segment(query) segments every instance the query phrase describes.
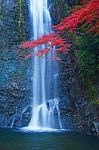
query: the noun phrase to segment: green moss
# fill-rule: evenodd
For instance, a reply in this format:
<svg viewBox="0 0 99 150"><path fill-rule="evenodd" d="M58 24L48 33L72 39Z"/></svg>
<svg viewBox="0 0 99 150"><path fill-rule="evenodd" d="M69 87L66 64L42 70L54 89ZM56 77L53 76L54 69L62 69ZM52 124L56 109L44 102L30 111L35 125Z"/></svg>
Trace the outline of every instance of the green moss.
<svg viewBox="0 0 99 150"><path fill-rule="evenodd" d="M25 21L24 16L25 18L24 13L25 10L24 5L24 1L22 0L18 0L17 5L17 6L14 11L14 24L15 30L17 34L18 39L17 37L16 42L16 43L20 44L21 42L25 41Z"/></svg>
<svg viewBox="0 0 99 150"><path fill-rule="evenodd" d="M92 81L87 80L86 83L87 81L86 85L87 83L87 90L86 90L88 98L89 98L89 103L88 107L96 106L99 105L99 101L98 96L99 90L96 85L94 85Z"/></svg>

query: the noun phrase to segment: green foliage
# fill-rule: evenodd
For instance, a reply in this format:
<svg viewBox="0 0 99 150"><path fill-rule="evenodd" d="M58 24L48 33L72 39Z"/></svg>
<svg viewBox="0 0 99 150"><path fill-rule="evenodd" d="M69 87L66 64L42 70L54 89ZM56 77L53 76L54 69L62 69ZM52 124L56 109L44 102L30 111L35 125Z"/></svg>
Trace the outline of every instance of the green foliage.
<svg viewBox="0 0 99 150"><path fill-rule="evenodd" d="M96 100L97 91L96 90L91 81L88 80L87 83L87 94L91 102Z"/></svg>
<svg viewBox="0 0 99 150"><path fill-rule="evenodd" d="M95 61L96 63L95 55L90 53L85 50L81 51L80 49L78 52L77 50L76 56L80 66L83 73L88 76L92 76L95 75L95 70L96 72L95 67L96 69L96 65Z"/></svg>
<svg viewBox="0 0 99 150"><path fill-rule="evenodd" d="M70 8L68 6L68 2L65 0L52 0L51 3L52 1L53 5L50 12L51 14L51 16L55 24L59 23L62 18L64 18L64 17L69 15L70 13Z"/></svg>
<svg viewBox="0 0 99 150"><path fill-rule="evenodd" d="M91 107L95 106L99 105L98 92L99 94L99 87L98 87L95 85L94 85L92 81L88 80L86 81L87 83L87 90L86 90L88 98L89 98L89 103L88 108L93 108Z"/></svg>
<svg viewBox="0 0 99 150"><path fill-rule="evenodd" d="M76 43L77 47L75 51L76 58L79 65L82 71L85 76L86 77L91 78L95 77L97 71L98 63L98 55L97 57L98 51L98 41L99 43L98 37L94 37L90 34L85 34L81 36L77 36L75 43Z"/></svg>
<svg viewBox="0 0 99 150"><path fill-rule="evenodd" d="M89 105L87 106L94 106L99 105L99 101L97 97L98 97L98 91L99 93L97 86L97 73L99 68L98 59L99 58L98 55L98 48L99 50L98 46L99 40L98 36L94 36L90 34L82 32L84 33L82 34L77 35L75 42L76 46L75 53L76 57L76 61L77 61L80 68L84 77L85 82L86 86L86 93L89 99Z"/></svg>

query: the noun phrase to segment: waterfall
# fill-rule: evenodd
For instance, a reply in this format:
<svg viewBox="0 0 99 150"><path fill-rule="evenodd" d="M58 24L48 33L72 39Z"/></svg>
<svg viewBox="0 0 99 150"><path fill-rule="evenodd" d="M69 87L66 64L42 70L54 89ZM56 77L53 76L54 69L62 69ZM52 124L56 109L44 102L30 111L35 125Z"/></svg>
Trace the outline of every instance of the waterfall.
<svg viewBox="0 0 99 150"><path fill-rule="evenodd" d="M40 57L34 57L33 60L33 92L32 111L32 117L30 122L28 126L28 128L38 129L39 128L62 128L60 117L60 114L58 106L59 100L55 97L57 97L57 80L56 76L58 69L57 71L58 66L56 62L51 62L52 53L48 53L47 55ZM34 41L35 40L39 37L45 34L47 34L51 32L51 19L50 14L48 9L47 0L30 0L30 6L29 4L30 12L30 17L32 26L31 31L31 37ZM46 45L43 45L33 49L34 52L36 52L40 50L41 49L46 48ZM55 118L55 113L57 117L56 118L58 118L56 123L56 121Z"/></svg>

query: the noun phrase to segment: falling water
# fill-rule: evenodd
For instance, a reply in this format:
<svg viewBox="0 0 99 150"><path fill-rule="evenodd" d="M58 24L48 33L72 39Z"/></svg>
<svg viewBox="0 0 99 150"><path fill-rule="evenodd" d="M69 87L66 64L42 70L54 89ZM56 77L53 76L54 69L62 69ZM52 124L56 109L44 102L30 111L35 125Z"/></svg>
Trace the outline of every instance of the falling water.
<svg viewBox="0 0 99 150"><path fill-rule="evenodd" d="M57 97L57 79L55 75L57 72L57 63L53 62L51 62L52 53L50 53L45 56L40 57L42 58L36 57L34 57L33 60L33 93L32 112L32 117L30 122L28 128L38 129L39 128L55 128L57 127L56 124L57 124L55 120L55 112L57 112L58 124L58 128L62 128L61 122L60 119L60 114L58 106L59 101L58 100L58 99L54 97ZM51 19L47 4L47 0L30 0L30 14L32 25L31 33L32 35L32 39L34 40L43 35L51 32ZM46 48L46 45L43 45L33 49L35 53L41 49Z"/></svg>

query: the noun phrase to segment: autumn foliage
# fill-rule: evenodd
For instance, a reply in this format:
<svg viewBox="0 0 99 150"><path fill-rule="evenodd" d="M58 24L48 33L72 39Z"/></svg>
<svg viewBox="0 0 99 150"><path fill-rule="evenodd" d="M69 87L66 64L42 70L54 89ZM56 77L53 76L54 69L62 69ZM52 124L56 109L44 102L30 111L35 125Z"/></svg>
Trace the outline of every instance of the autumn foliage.
<svg viewBox="0 0 99 150"><path fill-rule="evenodd" d="M48 53L52 50L53 47L57 46L55 49L54 53L57 54L61 52L62 52L66 53L69 49L71 45L72 44L69 44L57 34L53 33L50 34L46 35L45 35L36 40L34 40L30 42L25 42L20 45L20 47L25 48L30 48L28 49L34 48L40 45L46 45L47 48L44 48L32 54L27 55L26 58L29 58L34 56L38 56L40 57ZM54 58L56 59L51 59L54 61L55 60L57 61L60 60L58 57L56 57ZM57 60L56 58L58 58Z"/></svg>
<svg viewBox="0 0 99 150"><path fill-rule="evenodd" d="M72 45L67 43L69 42L65 42L67 41L61 37L62 33L66 30L68 30L70 32L74 32L77 28L82 26L83 27L87 25L88 26L86 32L90 32L96 34L98 34L99 32L99 21L98 23L99 17L99 0L81 0L81 5L76 8L76 9L72 11L71 15L64 18L61 21L58 25L54 25L52 26L54 30L56 30L57 33L51 33L47 35L45 35L36 40L28 42L25 42L21 44L21 48L34 48L40 45L46 44L47 48L42 49L38 51L38 52L31 55L28 55L27 58L34 56L42 56L50 52L53 47L56 46L56 48L55 53L57 54L61 52L62 52L66 53L69 49L71 46ZM55 59L51 59L54 60L58 60L60 59L56 57Z"/></svg>
<svg viewBox="0 0 99 150"><path fill-rule="evenodd" d="M26 56L24 57L26 58L30 58L34 56L36 56L40 57L46 54L50 51L50 48L44 48L46 49L42 49L37 52L33 54L29 54Z"/></svg>
<svg viewBox="0 0 99 150"><path fill-rule="evenodd" d="M82 5L73 11L71 15L67 17L66 17L63 19L61 21L58 25L52 27L56 30L60 32L61 31L63 31L67 29L71 32L72 32L76 31L74 30L77 29L78 25L85 26L83 25L89 24L88 32L93 32L98 34L99 32L99 21L98 23L99 17L99 0L89 0L91 1L86 2L88 1L82 1L83 3L83 5Z"/></svg>

